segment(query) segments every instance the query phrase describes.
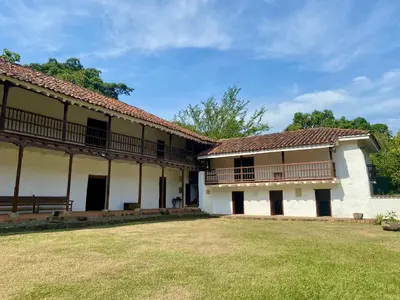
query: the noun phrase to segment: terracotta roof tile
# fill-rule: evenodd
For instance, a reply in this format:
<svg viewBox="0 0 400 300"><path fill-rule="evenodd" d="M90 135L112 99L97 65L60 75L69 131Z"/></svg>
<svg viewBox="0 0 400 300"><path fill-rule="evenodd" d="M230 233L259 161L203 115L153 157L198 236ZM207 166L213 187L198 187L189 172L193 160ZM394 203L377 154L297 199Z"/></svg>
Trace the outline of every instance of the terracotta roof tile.
<svg viewBox="0 0 400 300"><path fill-rule="evenodd" d="M49 76L28 67L24 67L17 64L10 63L0 58L0 75L6 76L21 81L34 85L45 88L64 95L98 106L120 113L145 121L158 125L170 130L177 131L191 137L207 143L214 142L212 139L198 134L174 124L136 107L125 103L116 99L110 98L74 84L54 77Z"/></svg>
<svg viewBox="0 0 400 300"><path fill-rule="evenodd" d="M293 131L287 131L280 133L276 133L264 135L220 140L215 146L201 153L200 155L211 155L254 151L289 148L295 147L323 145L335 143L339 137L365 135L369 133L369 131L349 129L325 128L314 128L312 129L308 129Z"/></svg>

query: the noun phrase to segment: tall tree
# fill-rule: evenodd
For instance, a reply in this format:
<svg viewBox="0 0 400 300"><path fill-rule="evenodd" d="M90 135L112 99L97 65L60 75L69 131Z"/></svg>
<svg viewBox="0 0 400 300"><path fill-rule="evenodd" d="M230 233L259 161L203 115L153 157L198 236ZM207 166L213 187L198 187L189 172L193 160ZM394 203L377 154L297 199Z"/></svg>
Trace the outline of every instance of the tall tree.
<svg viewBox="0 0 400 300"><path fill-rule="evenodd" d="M104 82L101 77L101 71L94 68L84 68L79 59L75 58L69 58L64 63L58 62L55 58L50 58L47 63L41 64L37 63L33 63L26 65L36 70L51 76L57 77L63 80L71 82L80 86L110 97L117 99L119 95L129 95L134 89L129 87L123 83L112 83Z"/></svg>
<svg viewBox="0 0 400 300"><path fill-rule="evenodd" d="M101 76L101 71L94 68L86 68L83 66L78 58L70 58L63 62L58 62L55 58L50 58L47 62L42 64L38 63L32 63L24 66L26 66L51 76L53 76L91 90L109 97L118 99L118 95L129 95L134 89L123 83L114 83L104 82ZM3 53L0 57L12 63L19 62L21 57L18 53L12 52L4 48Z"/></svg>
<svg viewBox="0 0 400 300"><path fill-rule="evenodd" d="M250 115L248 115L248 109L249 101L238 98L241 89L236 86L230 86L219 101L213 97L196 105L189 105L174 116L174 121L179 125L214 139L241 137L260 134L266 132L269 128L268 124L262 120L266 111L265 107L261 107Z"/></svg>
<svg viewBox="0 0 400 300"><path fill-rule="evenodd" d="M304 113L298 112L294 114L293 120L291 124L286 128L287 131L294 130L311 128L320 127L339 128L348 129L357 129L368 130L380 135L383 137L389 138L391 135L390 131L387 125L379 123L371 125L365 118L359 117L352 120L347 119L344 117L339 118L335 118L332 110L325 110L321 111L315 110L311 113Z"/></svg>
<svg viewBox="0 0 400 300"><path fill-rule="evenodd" d="M0 58L1 58L9 62L14 63L19 62L20 60L20 55L18 53L12 52L6 48L5 49L4 47L3 52L0 56Z"/></svg>
<svg viewBox="0 0 400 300"><path fill-rule="evenodd" d="M371 155L371 159L373 163L376 167L379 175L387 177L391 182L395 188L395 192L400 192L400 130L396 136L388 141L388 145L379 152Z"/></svg>

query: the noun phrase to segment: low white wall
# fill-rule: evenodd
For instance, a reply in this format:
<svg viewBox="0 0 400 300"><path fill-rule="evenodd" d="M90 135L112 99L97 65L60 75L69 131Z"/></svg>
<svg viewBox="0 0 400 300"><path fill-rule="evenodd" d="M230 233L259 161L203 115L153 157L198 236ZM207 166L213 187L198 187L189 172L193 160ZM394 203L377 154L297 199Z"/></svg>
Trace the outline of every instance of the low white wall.
<svg viewBox="0 0 400 300"><path fill-rule="evenodd" d="M20 186L20 196L30 196L34 194L40 196L66 196L69 156L63 152L27 147L24 151L22 163ZM112 161L110 193L110 210L122 210L124 202L138 202L139 165L128 161ZM108 170L108 162L104 158L80 155L75 155L73 159L71 182L71 200L74 200L73 211L85 211L87 188L89 175L107 176ZM13 196L14 190L18 152L18 147L8 143L0 143L0 196ZM161 167L144 163L143 167L142 208L159 208L159 179L161 175ZM166 186L166 201L167 207L172 207L172 199L181 195L179 191L181 184L181 169L165 168ZM188 172L186 170L185 183L188 183Z"/></svg>
<svg viewBox="0 0 400 300"><path fill-rule="evenodd" d="M369 200L369 209L366 213L366 218L372 218L376 217L377 214L385 214L389 211L395 211L400 218L400 197L394 197L386 196L388 197L382 196L378 196L380 197L371 197Z"/></svg>

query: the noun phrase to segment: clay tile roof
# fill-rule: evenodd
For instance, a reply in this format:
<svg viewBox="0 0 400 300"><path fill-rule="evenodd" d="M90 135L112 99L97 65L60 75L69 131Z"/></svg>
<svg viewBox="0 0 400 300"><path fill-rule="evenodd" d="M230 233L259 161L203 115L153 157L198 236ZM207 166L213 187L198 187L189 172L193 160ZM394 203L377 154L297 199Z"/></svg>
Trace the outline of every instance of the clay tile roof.
<svg viewBox="0 0 400 300"><path fill-rule="evenodd" d="M334 144L338 139L339 137L356 136L365 135L369 134L369 131L349 129L325 128L311 128L313 129L308 129L293 131L288 131L264 135L220 140L215 146L201 153L200 156L234 153L265 150L280 149L305 146L310 146Z"/></svg>
<svg viewBox="0 0 400 300"><path fill-rule="evenodd" d="M168 130L177 131L195 139L208 143L214 142L212 139L198 134L174 124L136 107L125 103L116 99L110 98L87 89L51 76L46 75L33 69L16 64L10 63L0 58L0 75L6 76L20 81L51 90L58 93L101 107L129 116L161 126Z"/></svg>

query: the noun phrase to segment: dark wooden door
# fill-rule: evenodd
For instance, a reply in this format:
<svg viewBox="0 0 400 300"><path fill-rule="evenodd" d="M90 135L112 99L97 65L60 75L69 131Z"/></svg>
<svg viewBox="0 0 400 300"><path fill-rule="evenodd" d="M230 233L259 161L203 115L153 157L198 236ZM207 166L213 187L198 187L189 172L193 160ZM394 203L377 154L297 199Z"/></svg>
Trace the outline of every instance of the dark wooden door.
<svg viewBox="0 0 400 300"><path fill-rule="evenodd" d="M271 191L269 192L270 196L270 203L271 215L284 215L283 204L283 191L279 190L277 191Z"/></svg>
<svg viewBox="0 0 400 300"><path fill-rule="evenodd" d="M328 189L317 189L319 190L315 190L315 194L317 210L317 216L330 216L332 215L331 208L331 191Z"/></svg>
<svg viewBox="0 0 400 300"><path fill-rule="evenodd" d="M107 139L107 131L108 123L104 121L99 120L90 118L88 118L87 123L86 134L85 143L88 145L105 148L106 147Z"/></svg>
<svg viewBox="0 0 400 300"><path fill-rule="evenodd" d="M240 191L238 192L232 192L233 213L234 214L244 214L244 192Z"/></svg>
<svg viewBox="0 0 400 300"><path fill-rule="evenodd" d="M86 203L86 211L100 211L104 209L105 207L106 183L107 176L95 176L89 175L87 188Z"/></svg>
<svg viewBox="0 0 400 300"><path fill-rule="evenodd" d="M165 208L166 204L166 177L160 177L159 180L159 208ZM163 187L164 202L163 204L162 193L162 187L163 186ZM163 185L162 182L163 180Z"/></svg>
<svg viewBox="0 0 400 300"><path fill-rule="evenodd" d="M190 205L191 203L191 184L186 184L185 187L185 201L186 205Z"/></svg>

